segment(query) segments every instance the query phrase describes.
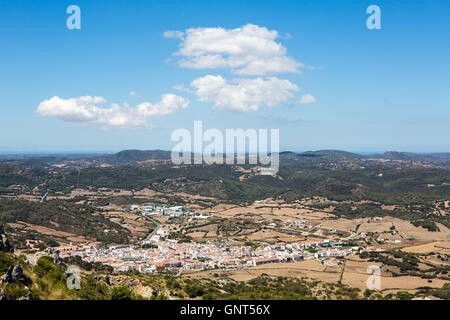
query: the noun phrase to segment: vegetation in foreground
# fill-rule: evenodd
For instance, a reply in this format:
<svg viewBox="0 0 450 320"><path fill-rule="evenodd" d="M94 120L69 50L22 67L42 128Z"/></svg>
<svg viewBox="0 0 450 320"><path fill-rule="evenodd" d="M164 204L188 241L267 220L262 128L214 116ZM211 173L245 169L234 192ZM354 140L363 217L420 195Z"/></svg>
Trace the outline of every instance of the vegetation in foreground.
<svg viewBox="0 0 450 320"><path fill-rule="evenodd" d="M105 271L87 273L83 272L79 289L69 289L66 282L72 278L63 264L54 264L54 259L49 256L44 256L38 259L35 266L29 265L23 255L16 257L11 253L0 252L0 274L5 273L10 267L20 263L23 269L23 273L19 281L0 284L0 296L3 295L3 299L14 300L18 299L69 300L79 299L86 300L144 300L167 299L242 300L246 299L259 300L279 299L290 300L330 299L337 300L347 299L394 300L408 300L419 297L432 296L442 299L450 299L450 284L446 283L442 288L436 289L428 287L422 287L414 294L404 291L400 291L395 294L382 295L382 293L370 290L361 291L339 283L327 283L320 281L303 278L273 277L264 274L246 282L236 281L214 274L213 279L192 279L184 277L175 277L171 275L148 275L130 272L126 273L112 273ZM141 294L144 288L150 288L151 294L145 297Z"/></svg>

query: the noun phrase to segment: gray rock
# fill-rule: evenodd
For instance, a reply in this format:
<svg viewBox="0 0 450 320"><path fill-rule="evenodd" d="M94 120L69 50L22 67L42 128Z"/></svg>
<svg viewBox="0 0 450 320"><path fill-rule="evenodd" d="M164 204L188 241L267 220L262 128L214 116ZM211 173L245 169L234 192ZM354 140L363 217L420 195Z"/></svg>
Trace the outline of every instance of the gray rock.
<svg viewBox="0 0 450 320"><path fill-rule="evenodd" d="M66 266L63 260L59 255L59 251L55 251L54 256L54 262L55 264L60 266L64 269L66 269Z"/></svg>
<svg viewBox="0 0 450 320"><path fill-rule="evenodd" d="M5 252L9 252L13 253L14 251L14 249L12 245L9 241L10 240L6 239L3 246L4 246L3 251Z"/></svg>
<svg viewBox="0 0 450 320"><path fill-rule="evenodd" d="M6 295L3 289L0 288L0 301L5 300L7 300Z"/></svg>
<svg viewBox="0 0 450 320"><path fill-rule="evenodd" d="M11 274L11 278L12 282L18 282L22 277L23 273L23 269L20 264L15 265L12 270Z"/></svg>
<svg viewBox="0 0 450 320"><path fill-rule="evenodd" d="M32 295L30 291L27 291L29 292L25 295L19 298L18 300L32 300Z"/></svg>
<svg viewBox="0 0 450 320"><path fill-rule="evenodd" d="M54 253L53 258L55 264L59 264L63 262L62 258L60 258L58 251Z"/></svg>
<svg viewBox="0 0 450 320"><path fill-rule="evenodd" d="M16 265L10 267L5 274L0 280L0 284L5 284L14 282L18 282L22 277L23 273L23 270L20 264L20 263Z"/></svg>
<svg viewBox="0 0 450 320"><path fill-rule="evenodd" d="M9 241L3 233L3 227L4 226L0 225L0 251L7 252L14 252L14 251L13 247Z"/></svg>

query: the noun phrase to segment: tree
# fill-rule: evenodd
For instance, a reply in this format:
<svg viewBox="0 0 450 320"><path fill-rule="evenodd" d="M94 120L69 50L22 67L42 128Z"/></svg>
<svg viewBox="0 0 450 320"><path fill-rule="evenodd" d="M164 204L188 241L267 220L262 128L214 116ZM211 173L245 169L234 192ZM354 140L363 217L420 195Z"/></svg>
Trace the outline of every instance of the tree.
<svg viewBox="0 0 450 320"><path fill-rule="evenodd" d="M398 291L396 294L397 298L400 300L410 300L414 297L411 293L404 291Z"/></svg>
<svg viewBox="0 0 450 320"><path fill-rule="evenodd" d="M112 295L111 299L114 300L132 300L133 298L133 294L129 288L124 286L120 286L118 287L114 287L112 290Z"/></svg>

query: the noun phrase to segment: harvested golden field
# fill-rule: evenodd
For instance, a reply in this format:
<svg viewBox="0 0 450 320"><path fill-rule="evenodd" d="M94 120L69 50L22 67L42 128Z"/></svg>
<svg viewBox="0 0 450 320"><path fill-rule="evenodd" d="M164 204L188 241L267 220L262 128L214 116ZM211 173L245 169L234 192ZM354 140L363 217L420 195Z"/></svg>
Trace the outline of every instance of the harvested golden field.
<svg viewBox="0 0 450 320"><path fill-rule="evenodd" d="M269 229L263 229L251 234L247 236L248 240L271 241L290 241L290 242L303 240L305 238L303 237L292 237L284 233Z"/></svg>
<svg viewBox="0 0 450 320"><path fill-rule="evenodd" d="M71 233L65 232L42 226L35 225L19 221L16 223L8 223L11 227L20 229L29 230L33 230L39 233L65 239L68 241L79 242L92 241L93 239L82 236L79 236Z"/></svg>
<svg viewBox="0 0 450 320"><path fill-rule="evenodd" d="M149 222L139 214L131 212L115 211L110 211L104 212L99 213L114 222L119 224L124 228L129 230L134 237L141 237L149 232Z"/></svg>
<svg viewBox="0 0 450 320"><path fill-rule="evenodd" d="M202 231L193 231L195 232L191 232L187 234L187 235L191 237L195 240L203 239L207 233L206 233Z"/></svg>
<svg viewBox="0 0 450 320"><path fill-rule="evenodd" d="M437 224L441 232L431 232L421 227L416 227L408 221L396 218L389 216L382 218L382 221L372 221L368 224L367 220L363 223L361 225L358 231L361 232L389 232L391 227L395 225L395 228L404 239L424 240L429 241L450 241L450 230L442 224L437 223Z"/></svg>
<svg viewBox="0 0 450 320"><path fill-rule="evenodd" d="M327 266L321 263L321 261L313 259L310 259L301 261L288 263L277 263L258 266L242 270L219 271L217 270L205 271L183 274L192 278L212 278L216 272L221 277L225 277L233 279L237 281L247 281L263 274L276 277L280 276L301 278L304 277L327 282L337 283L340 279L343 266L342 264L335 266ZM395 292L402 290L415 292L418 287L427 286L434 288L441 288L447 281L439 279L433 279L430 283L427 279L411 276L405 276L393 277L382 268L380 282L382 293ZM352 256L352 259L346 261L345 267L342 276L342 283L363 290L367 289L367 281L371 275L367 271L368 266L381 266L381 263L368 262Z"/></svg>
<svg viewBox="0 0 450 320"><path fill-rule="evenodd" d="M321 227L325 228L341 230L342 231L355 231L357 225L363 223L366 219L358 218L360 219L352 219L338 218L340 219L330 220L325 220L321 223Z"/></svg>
<svg viewBox="0 0 450 320"><path fill-rule="evenodd" d="M405 252L424 253L436 252L437 253L447 253L447 255L450 251L450 242L446 242L442 241L444 242L434 242L413 246L402 248L401 250Z"/></svg>
<svg viewBox="0 0 450 320"><path fill-rule="evenodd" d="M190 277L197 278L211 278L216 273L233 279L239 281L246 281L257 277L263 273L272 276L278 276L295 277L299 278L303 277L319 279L328 282L337 282L339 278L339 269L334 270L321 264L320 261L311 259L297 262L285 263L277 263L253 267L243 270L221 271L214 270L210 271L204 271L186 274Z"/></svg>
<svg viewBox="0 0 450 320"><path fill-rule="evenodd" d="M140 190L135 192L134 194L137 196L153 197L154 196L157 194L156 192L150 189L146 188Z"/></svg>

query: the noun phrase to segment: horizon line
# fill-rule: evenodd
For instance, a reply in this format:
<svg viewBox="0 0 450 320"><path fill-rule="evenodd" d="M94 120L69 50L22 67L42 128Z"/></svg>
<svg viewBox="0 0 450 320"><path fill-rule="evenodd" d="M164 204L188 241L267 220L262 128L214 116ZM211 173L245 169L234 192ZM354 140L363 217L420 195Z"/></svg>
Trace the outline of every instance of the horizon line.
<svg viewBox="0 0 450 320"><path fill-rule="evenodd" d="M133 149L111 150L106 150L102 151L96 150L56 150L22 151L0 151L0 156L6 156L33 155L37 156L50 155L98 155L105 154L109 155L117 153L124 151L166 151L170 152L170 150L158 149ZM295 153L316 152L323 151L342 151L362 155L371 155L382 154L388 152L410 153L417 154L439 154L450 153L449 151L434 151L428 152L418 151L399 151L395 150L373 151L351 151L343 149L319 149L315 150L306 150L300 151L286 150L282 150L278 152L279 154L284 153L290 152ZM248 155L254 153L247 153L237 152L236 155Z"/></svg>

